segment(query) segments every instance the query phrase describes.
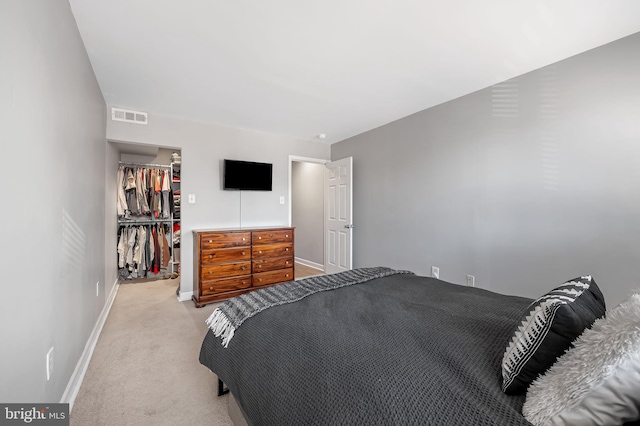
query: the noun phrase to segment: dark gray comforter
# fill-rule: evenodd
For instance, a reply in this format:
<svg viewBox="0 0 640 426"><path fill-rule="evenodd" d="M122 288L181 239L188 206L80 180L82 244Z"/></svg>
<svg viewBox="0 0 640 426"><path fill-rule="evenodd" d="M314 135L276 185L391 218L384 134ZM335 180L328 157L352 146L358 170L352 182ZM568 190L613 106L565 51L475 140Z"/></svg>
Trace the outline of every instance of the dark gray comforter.
<svg viewBox="0 0 640 426"><path fill-rule="evenodd" d="M510 333L531 300L447 283L436 279L411 275L395 275L312 295L297 302L270 308L246 320L226 349L210 330L201 346L200 361L227 383L252 425L530 425L520 414L524 396L506 396L500 389L500 364Z"/></svg>

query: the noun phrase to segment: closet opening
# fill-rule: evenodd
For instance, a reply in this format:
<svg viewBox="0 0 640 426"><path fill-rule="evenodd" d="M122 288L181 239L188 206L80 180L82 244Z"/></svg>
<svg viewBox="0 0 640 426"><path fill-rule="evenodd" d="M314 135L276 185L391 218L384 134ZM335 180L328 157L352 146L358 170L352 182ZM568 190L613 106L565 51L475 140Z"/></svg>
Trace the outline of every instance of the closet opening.
<svg viewBox="0 0 640 426"><path fill-rule="evenodd" d="M180 285L181 219L181 150L177 149L154 147L117 143L120 153L116 174L117 243L117 274L119 284L145 282L159 280L176 280L178 290Z"/></svg>

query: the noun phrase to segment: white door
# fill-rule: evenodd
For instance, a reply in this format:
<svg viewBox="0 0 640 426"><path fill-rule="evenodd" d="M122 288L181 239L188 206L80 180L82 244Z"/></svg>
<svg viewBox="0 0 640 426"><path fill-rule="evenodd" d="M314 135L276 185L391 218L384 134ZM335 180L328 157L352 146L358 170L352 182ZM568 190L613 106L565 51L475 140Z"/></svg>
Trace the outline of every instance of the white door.
<svg viewBox="0 0 640 426"><path fill-rule="evenodd" d="M334 162L326 163L327 169L325 173L325 191L327 198L325 204L325 273L329 274L352 269L352 232L353 228L352 219L352 156Z"/></svg>

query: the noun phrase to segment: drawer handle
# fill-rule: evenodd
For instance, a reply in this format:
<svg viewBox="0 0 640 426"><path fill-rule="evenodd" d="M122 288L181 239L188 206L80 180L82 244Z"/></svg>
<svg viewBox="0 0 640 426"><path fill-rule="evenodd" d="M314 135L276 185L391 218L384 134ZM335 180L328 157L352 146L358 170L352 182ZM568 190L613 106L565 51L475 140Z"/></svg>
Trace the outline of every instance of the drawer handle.
<svg viewBox="0 0 640 426"><path fill-rule="evenodd" d="M212 271L208 271L208 274L212 274Z"/></svg>
<svg viewBox="0 0 640 426"><path fill-rule="evenodd" d="M269 234L269 237L272 237L273 235L274 234Z"/></svg>
<svg viewBox="0 0 640 426"><path fill-rule="evenodd" d="M259 254L262 254L262 251L258 251Z"/></svg>
<svg viewBox="0 0 640 426"><path fill-rule="evenodd" d="M262 268L262 265L258 265L257 264L258 268Z"/></svg>
<svg viewBox="0 0 640 426"><path fill-rule="evenodd" d="M261 278L259 278L258 281L261 282L264 280Z"/></svg>
<svg viewBox="0 0 640 426"><path fill-rule="evenodd" d="M245 255L245 252L243 251L242 250L241 255Z"/></svg>
<svg viewBox="0 0 640 426"><path fill-rule="evenodd" d="M285 238L288 238L289 235L287 234L286 233Z"/></svg>
<svg viewBox="0 0 640 426"><path fill-rule="evenodd" d="M241 270L245 270L246 268L247 267L243 266L242 265Z"/></svg>
<svg viewBox="0 0 640 426"><path fill-rule="evenodd" d="M213 291L213 286L210 286L209 289L211 291Z"/></svg>
<svg viewBox="0 0 640 426"><path fill-rule="evenodd" d="M212 243L212 240L208 240L208 243Z"/></svg>
<svg viewBox="0 0 640 426"><path fill-rule="evenodd" d="M247 239L243 237L242 240L243 241L245 241Z"/></svg>
<svg viewBox="0 0 640 426"><path fill-rule="evenodd" d="M289 248L285 248L285 251L289 251Z"/></svg>
<svg viewBox="0 0 640 426"><path fill-rule="evenodd" d="M213 258L213 255L209 255L209 258Z"/></svg>
<svg viewBox="0 0 640 426"><path fill-rule="evenodd" d="M286 276L288 279L289 275L290 274L285 274L285 278Z"/></svg>
<svg viewBox="0 0 640 426"><path fill-rule="evenodd" d="M259 241L261 238L262 237L258 237Z"/></svg>
<svg viewBox="0 0 640 426"><path fill-rule="evenodd" d="M288 265L289 263L289 261L287 261L284 263Z"/></svg>

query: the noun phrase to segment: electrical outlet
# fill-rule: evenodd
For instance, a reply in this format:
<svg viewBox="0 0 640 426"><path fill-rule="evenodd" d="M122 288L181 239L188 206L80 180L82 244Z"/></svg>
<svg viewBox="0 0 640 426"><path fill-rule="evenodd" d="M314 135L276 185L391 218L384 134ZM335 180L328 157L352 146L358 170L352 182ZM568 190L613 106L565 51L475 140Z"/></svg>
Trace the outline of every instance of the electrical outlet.
<svg viewBox="0 0 640 426"><path fill-rule="evenodd" d="M432 265L431 272L431 276L435 278L439 279L439 267L433 266Z"/></svg>
<svg viewBox="0 0 640 426"><path fill-rule="evenodd" d="M475 277L472 275L467 275L467 286L474 287L475 287Z"/></svg>
<svg viewBox="0 0 640 426"><path fill-rule="evenodd" d="M99 295L99 285L100 283L99 280L96 284L96 297L100 296Z"/></svg>
<svg viewBox="0 0 640 426"><path fill-rule="evenodd" d="M54 347L51 347L47 353L46 356L46 377L47 381L49 381L52 375L53 371L53 351Z"/></svg>
<svg viewBox="0 0 640 426"><path fill-rule="evenodd" d="M280 196L280 202L281 206L283 204L285 204L285 198L284 196Z"/></svg>
<svg viewBox="0 0 640 426"><path fill-rule="evenodd" d="M188 194L188 203L192 204L196 203L196 195L194 194Z"/></svg>

